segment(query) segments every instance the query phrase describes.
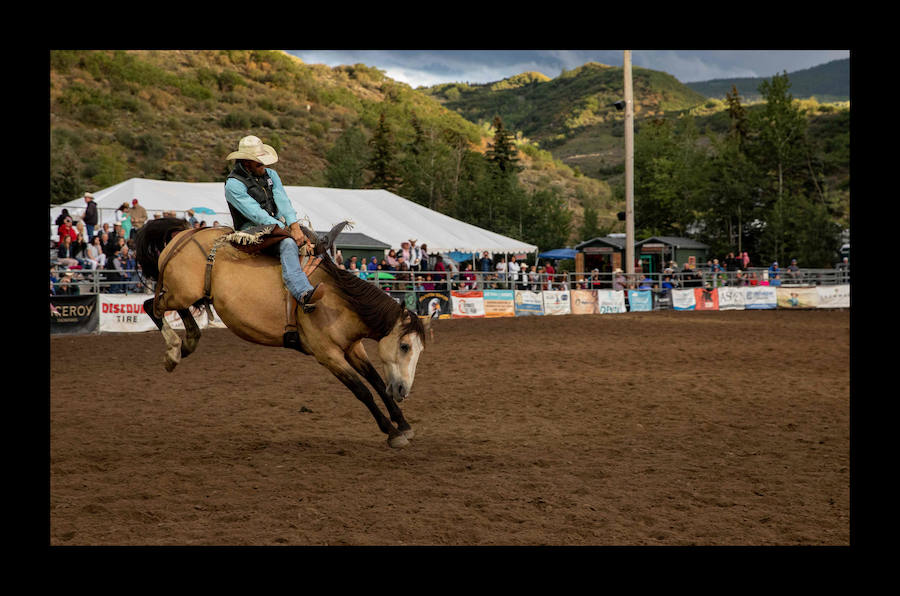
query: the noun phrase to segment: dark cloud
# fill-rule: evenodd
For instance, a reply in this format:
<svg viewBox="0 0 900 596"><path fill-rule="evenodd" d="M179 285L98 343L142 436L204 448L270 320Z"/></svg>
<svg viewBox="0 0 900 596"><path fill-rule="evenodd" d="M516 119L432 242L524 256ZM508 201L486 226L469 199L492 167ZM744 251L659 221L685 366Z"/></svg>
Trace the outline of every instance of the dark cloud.
<svg viewBox="0 0 900 596"><path fill-rule="evenodd" d="M315 50L286 50L308 63L322 63L330 66L361 63L381 69L391 78L415 86L451 82L487 83L528 71L540 72L551 78L559 75L562 70L575 68L591 61L621 67L623 60L623 50ZM721 78L748 77L768 77L784 71L791 72L849 57L849 50L632 50L632 62L634 66L667 72L684 83Z"/></svg>

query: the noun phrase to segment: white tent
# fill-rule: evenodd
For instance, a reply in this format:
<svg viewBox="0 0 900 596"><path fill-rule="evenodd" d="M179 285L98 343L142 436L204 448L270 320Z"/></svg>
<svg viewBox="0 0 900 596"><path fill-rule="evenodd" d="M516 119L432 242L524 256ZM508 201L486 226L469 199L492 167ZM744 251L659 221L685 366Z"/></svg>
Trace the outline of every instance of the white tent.
<svg viewBox="0 0 900 596"><path fill-rule="evenodd" d="M286 186L285 190L301 220L307 217L313 230L323 231L344 220L353 222L352 231L367 235L399 249L401 242L416 238L418 245L427 244L431 253L459 251L520 254L535 252L537 247L460 221L383 190L354 190L293 186ZM114 223L116 209L123 203L130 205L135 197L152 218L155 212L173 211L181 218L188 209L209 210L213 212L197 212L196 217L211 226L215 220L225 226L232 226L232 221L224 195L224 182L196 183L133 178L114 186L92 193L100 211L100 222ZM85 206L83 197L50 208L50 238L56 237L55 220L64 207L75 221L79 220Z"/></svg>

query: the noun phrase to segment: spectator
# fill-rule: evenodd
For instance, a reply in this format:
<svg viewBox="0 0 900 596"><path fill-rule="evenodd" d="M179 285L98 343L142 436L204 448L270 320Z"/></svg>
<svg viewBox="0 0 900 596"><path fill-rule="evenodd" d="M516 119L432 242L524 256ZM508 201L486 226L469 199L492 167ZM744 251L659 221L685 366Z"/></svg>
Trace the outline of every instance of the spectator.
<svg viewBox="0 0 900 596"><path fill-rule="evenodd" d="M378 270L378 267L377 258L373 256L370 261L367 265L366 270L372 272L370 271L374 271Z"/></svg>
<svg viewBox="0 0 900 596"><path fill-rule="evenodd" d="M488 251L484 251L481 258L478 262L479 266L479 270L483 273L489 273L493 271L493 262L489 255Z"/></svg>
<svg viewBox="0 0 900 596"><path fill-rule="evenodd" d="M71 217L69 213L67 208L63 208L60 214L55 221L55 226L62 226L66 219L69 219L71 224Z"/></svg>
<svg viewBox="0 0 900 596"><path fill-rule="evenodd" d="M128 252L126 247L117 251L113 259L113 265L118 281L123 282L129 280L130 276L127 271L128 257ZM111 287L110 291L113 293L126 293L126 284L120 283Z"/></svg>
<svg viewBox="0 0 900 596"><path fill-rule="evenodd" d="M425 291L433 291L435 288L435 284L433 278L431 274L426 274L422 286Z"/></svg>
<svg viewBox="0 0 900 596"><path fill-rule="evenodd" d="M507 262L505 257L496 264L495 268L497 272L499 281L504 282L507 277Z"/></svg>
<svg viewBox="0 0 900 596"><path fill-rule="evenodd" d="M192 228L198 223L198 220L196 219L194 211L192 209L188 209L186 213L186 219Z"/></svg>
<svg viewBox="0 0 900 596"><path fill-rule="evenodd" d="M88 244L85 250L85 259L90 266L92 270L102 269L105 267L107 258L103 251L100 236L94 236L92 243Z"/></svg>
<svg viewBox="0 0 900 596"><path fill-rule="evenodd" d="M81 220L85 225L87 233L87 239L89 243L94 239L94 230L98 222L98 211L97 206L93 199L93 195L87 191L84 195L84 199L86 204L83 215Z"/></svg>
<svg viewBox="0 0 900 596"><path fill-rule="evenodd" d="M433 265L430 255L428 251L427 244L422 243L421 247L417 248L415 246L411 246L412 255L411 266L412 270L420 271L418 270L426 271L430 270Z"/></svg>
<svg viewBox="0 0 900 596"><path fill-rule="evenodd" d="M402 253L397 256L396 279L402 282L401 287L406 288L408 282L412 280L412 277L409 266L404 255Z"/></svg>
<svg viewBox="0 0 900 596"><path fill-rule="evenodd" d="M476 280L476 276L473 270L472 263L467 262L461 277L462 277L463 281L461 288L465 290L473 290L477 288Z"/></svg>
<svg viewBox="0 0 900 596"><path fill-rule="evenodd" d="M547 284L547 289L550 290L554 289L555 276L556 272L551 262L549 262L544 266L545 273L547 276L548 283Z"/></svg>
<svg viewBox="0 0 900 596"><path fill-rule="evenodd" d="M520 265L516 262L516 258L513 254L507 264L507 269L509 276L511 280L519 280Z"/></svg>
<svg viewBox="0 0 900 596"><path fill-rule="evenodd" d="M55 295L80 295L79 287L75 284L71 274L68 271L61 276L55 290Z"/></svg>
<svg viewBox="0 0 900 596"><path fill-rule="evenodd" d="M602 285L601 275L599 269L594 268L591 272L589 280L588 289L601 289Z"/></svg>
<svg viewBox="0 0 900 596"><path fill-rule="evenodd" d="M80 269L81 265L79 261L76 257L77 251L77 244L72 242L71 236L66 235L61 236L62 240L57 250L57 261L60 265L70 269Z"/></svg>
<svg viewBox="0 0 900 596"><path fill-rule="evenodd" d="M139 204L138 199L134 198L132 201L132 205L129 213L131 217L132 229L137 230L141 228L146 223L148 216L145 208Z"/></svg>
<svg viewBox="0 0 900 596"><path fill-rule="evenodd" d="M775 275L780 273L781 271L779 268L778 262L776 261L772 263L772 264L768 269L769 278L771 278Z"/></svg>
<svg viewBox="0 0 900 596"><path fill-rule="evenodd" d="M529 269L527 275L527 285L524 284L525 280L523 277L523 285L522 289L529 289L532 291L539 291L541 287L540 273L536 265L532 265Z"/></svg>
<svg viewBox="0 0 900 596"><path fill-rule="evenodd" d="M71 217L66 216L59 225L58 229L59 243L61 244L64 236L70 237L73 243L77 241L77 233L73 226Z"/></svg>
<svg viewBox="0 0 900 596"><path fill-rule="evenodd" d="M651 280L646 273L644 273L638 283L638 289L645 290L652 289L653 285Z"/></svg>
<svg viewBox="0 0 900 596"><path fill-rule="evenodd" d="M121 227L121 235L127 240L130 236L130 232L132 228L132 222L129 211L129 207L127 203L123 203L116 212L116 225Z"/></svg>
<svg viewBox="0 0 900 596"><path fill-rule="evenodd" d="M358 258L355 254L350 259L347 269L351 272L358 275L359 271Z"/></svg>
<svg viewBox="0 0 900 596"><path fill-rule="evenodd" d="M741 257L742 266L741 268L745 270L747 269L750 263L750 258L747 252L743 251Z"/></svg>
<svg viewBox="0 0 900 596"><path fill-rule="evenodd" d="M614 276L613 289L618 291L621 290L625 290L627 286L627 282L623 272L621 268L616 268L613 273Z"/></svg>
<svg viewBox="0 0 900 596"><path fill-rule="evenodd" d="M397 269L398 263L396 256L396 252L394 249L390 249L387 254L385 258L385 262L389 270L393 271Z"/></svg>
<svg viewBox="0 0 900 596"><path fill-rule="evenodd" d="M801 274L799 266L796 258L793 258L789 266L787 275L792 281L796 282L801 280Z"/></svg>
<svg viewBox="0 0 900 596"><path fill-rule="evenodd" d="M433 279L437 282L441 282L446 279L446 268L443 262L443 257L439 254L434 256L435 262L433 266L436 273L434 274Z"/></svg>
<svg viewBox="0 0 900 596"><path fill-rule="evenodd" d="M674 287L675 287L670 276L666 275L668 276L664 276L662 283L662 293L664 296L669 294Z"/></svg>
<svg viewBox="0 0 900 596"><path fill-rule="evenodd" d="M738 269L740 264L738 259L735 256L733 252L729 252L727 256L724 260L724 264L725 270L729 272L733 272Z"/></svg>
<svg viewBox="0 0 900 596"><path fill-rule="evenodd" d="M739 287L743 287L747 285L747 277L745 273L739 268L736 272L732 285Z"/></svg>
<svg viewBox="0 0 900 596"><path fill-rule="evenodd" d="M769 280L769 285L774 286L781 286L782 282L779 274L776 274L773 278Z"/></svg>
<svg viewBox="0 0 900 596"><path fill-rule="evenodd" d="M108 233L102 231L99 236L101 249L106 257L105 261L111 265L116 251L116 244Z"/></svg>

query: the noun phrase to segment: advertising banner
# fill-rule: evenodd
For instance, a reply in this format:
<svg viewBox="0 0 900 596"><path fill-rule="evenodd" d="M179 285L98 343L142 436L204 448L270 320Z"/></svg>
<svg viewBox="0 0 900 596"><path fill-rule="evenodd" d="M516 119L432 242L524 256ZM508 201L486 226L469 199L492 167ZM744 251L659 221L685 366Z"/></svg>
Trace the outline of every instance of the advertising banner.
<svg viewBox="0 0 900 596"><path fill-rule="evenodd" d="M570 292L571 304L571 310L572 314L596 314L598 311L598 303L596 290L573 290Z"/></svg>
<svg viewBox="0 0 900 596"><path fill-rule="evenodd" d="M815 286L807 287L776 287L777 305L780 308L796 309L803 308L816 308L819 302L818 293Z"/></svg>
<svg viewBox="0 0 900 596"><path fill-rule="evenodd" d="M622 313L626 313L625 294L623 290L596 290L598 301L598 314Z"/></svg>
<svg viewBox="0 0 900 596"><path fill-rule="evenodd" d="M478 318L485 317L484 300L482 291L452 291L451 296L452 308L451 313L453 318Z"/></svg>
<svg viewBox="0 0 900 596"><path fill-rule="evenodd" d="M771 286L754 286L749 287L745 287L745 309L775 309L777 306L777 295L776 288Z"/></svg>
<svg viewBox="0 0 900 596"><path fill-rule="evenodd" d="M543 291L543 303L545 315L556 315L571 314L571 310L570 295L569 291Z"/></svg>
<svg viewBox="0 0 900 596"><path fill-rule="evenodd" d="M695 311L705 310L706 311L719 309L718 302L718 288L713 288L709 289L705 288L694 288L695 298Z"/></svg>
<svg viewBox="0 0 900 596"><path fill-rule="evenodd" d="M485 316L489 318L494 317L515 317L515 294L514 290L492 290L488 289L483 291L484 305Z"/></svg>
<svg viewBox="0 0 900 596"><path fill-rule="evenodd" d="M653 311L653 305L652 292L648 290L629 290L628 293L629 312L649 311Z"/></svg>
<svg viewBox="0 0 900 596"><path fill-rule="evenodd" d="M143 294L99 294L98 298L99 304L99 332L133 332L154 331L158 328L144 311L143 304L150 296ZM189 310L200 328L205 330L209 325L205 308L198 308L191 306ZM173 329L184 330L184 324L176 311L168 311L165 316L168 323ZM224 326L219 319L218 323Z"/></svg>
<svg viewBox="0 0 900 596"><path fill-rule="evenodd" d="M416 312L421 317L436 317L442 319L451 318L451 304L449 292L444 291L430 291L417 294L417 305Z"/></svg>
<svg viewBox="0 0 900 596"><path fill-rule="evenodd" d="M718 296L718 302L719 310L743 310L745 307L745 295L744 288L740 287L726 287L717 288Z"/></svg>
<svg viewBox="0 0 900 596"><path fill-rule="evenodd" d="M693 289L674 289L671 291L672 301L672 309L680 311L691 311L695 310L696 301Z"/></svg>
<svg viewBox="0 0 900 596"><path fill-rule="evenodd" d="M816 286L818 297L817 308L850 308L851 294L849 283L844 285L830 286Z"/></svg>
<svg viewBox="0 0 900 596"><path fill-rule="evenodd" d="M417 301L415 292L397 291L388 292L392 298L401 305L408 309L412 310L413 312L417 312Z"/></svg>
<svg viewBox="0 0 900 596"><path fill-rule="evenodd" d="M50 296L50 334L89 334L97 331L99 324L99 315L97 307L97 295L87 296Z"/></svg>
<svg viewBox="0 0 900 596"><path fill-rule="evenodd" d="M515 290L515 310L516 316L543 315L543 300L542 293L528 290Z"/></svg>

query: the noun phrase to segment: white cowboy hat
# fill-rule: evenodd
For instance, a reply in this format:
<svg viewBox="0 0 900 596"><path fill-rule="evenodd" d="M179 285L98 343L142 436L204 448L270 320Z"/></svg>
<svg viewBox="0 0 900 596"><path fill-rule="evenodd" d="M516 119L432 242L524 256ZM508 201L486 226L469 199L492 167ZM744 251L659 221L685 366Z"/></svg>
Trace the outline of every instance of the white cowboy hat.
<svg viewBox="0 0 900 596"><path fill-rule="evenodd" d="M225 160L234 160L245 159L259 162L265 165L270 165L276 163L278 159L277 153L272 146L263 144L258 137L250 135L241 139L239 143L238 151L230 153Z"/></svg>

